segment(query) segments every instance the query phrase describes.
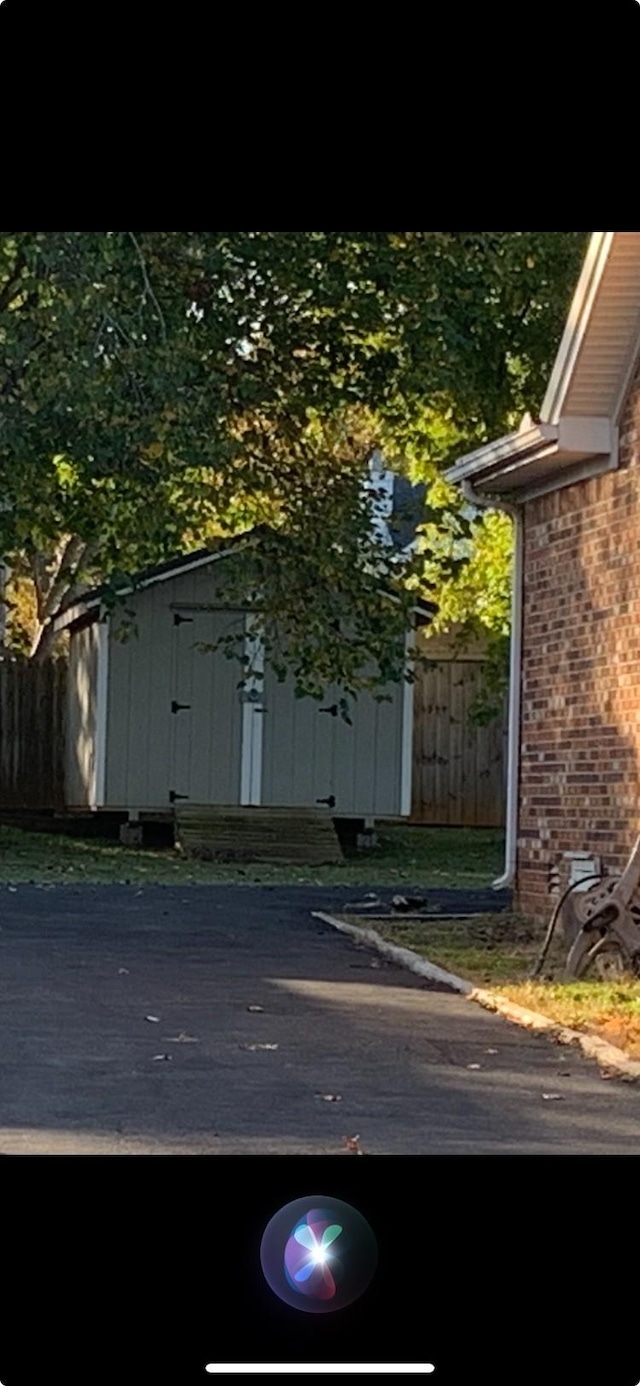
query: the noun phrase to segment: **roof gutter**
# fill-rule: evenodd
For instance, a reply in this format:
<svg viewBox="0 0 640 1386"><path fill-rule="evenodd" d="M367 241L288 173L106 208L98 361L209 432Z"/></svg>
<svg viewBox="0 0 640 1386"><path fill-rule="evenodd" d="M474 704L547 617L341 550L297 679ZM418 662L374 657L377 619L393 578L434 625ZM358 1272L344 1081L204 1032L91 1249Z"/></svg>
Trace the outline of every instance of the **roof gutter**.
<svg viewBox="0 0 640 1386"><path fill-rule="evenodd" d="M489 444L484 445L473 452L462 456L446 473L448 480L456 485L468 480L472 481L480 475L488 476L492 468L502 476L506 471L520 468L538 456L543 456L557 449L559 432L558 427L545 424L531 424L526 415L519 429Z"/></svg>
<svg viewBox="0 0 640 1386"><path fill-rule="evenodd" d="M465 499L475 506L503 511L514 520L514 549L512 575L512 587L509 697L505 865L504 873L491 884L495 890L512 888L515 883L518 821L518 774L520 730L521 665L522 643L522 601L524 534L522 509L516 505L493 496L489 497L476 493L471 480L463 479L460 484Z"/></svg>

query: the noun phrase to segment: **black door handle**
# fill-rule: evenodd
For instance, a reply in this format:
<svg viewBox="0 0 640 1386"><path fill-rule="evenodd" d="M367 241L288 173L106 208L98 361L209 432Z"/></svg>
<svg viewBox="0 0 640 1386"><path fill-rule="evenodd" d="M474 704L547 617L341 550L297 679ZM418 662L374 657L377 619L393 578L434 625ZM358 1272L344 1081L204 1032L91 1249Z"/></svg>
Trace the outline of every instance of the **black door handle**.
<svg viewBox="0 0 640 1386"><path fill-rule="evenodd" d="M176 701L177 700L172 700L171 706L171 710L172 714L177 714L181 710L190 710L191 705L187 704L183 704Z"/></svg>
<svg viewBox="0 0 640 1386"><path fill-rule="evenodd" d="M335 807L336 801L335 796L332 794L325 798L318 798L315 802L319 804L326 804L331 808Z"/></svg>

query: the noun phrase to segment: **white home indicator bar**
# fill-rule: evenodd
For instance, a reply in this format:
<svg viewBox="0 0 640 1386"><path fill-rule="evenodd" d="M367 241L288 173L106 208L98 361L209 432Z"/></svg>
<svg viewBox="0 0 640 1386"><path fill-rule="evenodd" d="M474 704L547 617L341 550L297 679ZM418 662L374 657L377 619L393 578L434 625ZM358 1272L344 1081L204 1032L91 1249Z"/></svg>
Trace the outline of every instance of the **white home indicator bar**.
<svg viewBox="0 0 640 1386"><path fill-rule="evenodd" d="M296 1364L219 1364L209 1363L205 1369L208 1373L215 1374L378 1374L411 1374L434 1373L435 1365L430 1363L418 1364L314 1364L310 1363Z"/></svg>

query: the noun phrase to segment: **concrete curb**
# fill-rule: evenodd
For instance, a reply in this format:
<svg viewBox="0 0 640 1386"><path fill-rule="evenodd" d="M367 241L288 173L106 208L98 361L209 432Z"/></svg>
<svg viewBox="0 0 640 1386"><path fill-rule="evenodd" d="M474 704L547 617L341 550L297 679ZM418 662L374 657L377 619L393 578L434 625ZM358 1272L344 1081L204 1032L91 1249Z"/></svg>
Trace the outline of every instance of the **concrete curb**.
<svg viewBox="0 0 640 1386"><path fill-rule="evenodd" d="M374 929L352 925L322 911L312 911L313 917L321 920L338 930L372 946L382 955L427 979L442 983L489 1010L500 1014L513 1023L537 1032L544 1032L557 1043L566 1045L577 1044L586 1056L596 1060L606 1076L617 1076L629 1082L640 1082L640 1061L633 1060L620 1049L604 1040L561 1025L544 1015L521 1006L498 993L476 987L468 981L433 964L410 949L395 945L382 938Z"/></svg>

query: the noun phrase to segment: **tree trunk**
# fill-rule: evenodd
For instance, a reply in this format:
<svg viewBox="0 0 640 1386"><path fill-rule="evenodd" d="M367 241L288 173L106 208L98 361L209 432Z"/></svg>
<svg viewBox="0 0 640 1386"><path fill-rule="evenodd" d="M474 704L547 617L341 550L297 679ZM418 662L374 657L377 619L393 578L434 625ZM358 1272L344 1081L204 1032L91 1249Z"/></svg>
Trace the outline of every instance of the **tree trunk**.
<svg viewBox="0 0 640 1386"><path fill-rule="evenodd" d="M56 638L51 620L44 623L39 623L31 646L29 658L36 663L43 663L51 654Z"/></svg>
<svg viewBox="0 0 640 1386"><path fill-rule="evenodd" d="M37 610L37 622L29 657L35 662L43 662L50 656L57 637L52 624L61 607L69 604L88 589L87 582L78 582L78 575L83 565L92 564L101 546L96 542L88 544L75 535L63 539L52 558L35 550L30 557L30 575L35 587Z"/></svg>

